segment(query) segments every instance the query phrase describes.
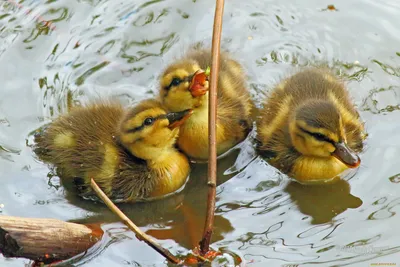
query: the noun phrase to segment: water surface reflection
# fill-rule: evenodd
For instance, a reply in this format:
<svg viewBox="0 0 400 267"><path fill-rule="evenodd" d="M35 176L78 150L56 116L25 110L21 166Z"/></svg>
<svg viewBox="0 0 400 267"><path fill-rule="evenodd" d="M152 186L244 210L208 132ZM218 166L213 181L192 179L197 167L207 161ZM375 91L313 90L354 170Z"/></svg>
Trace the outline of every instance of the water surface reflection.
<svg viewBox="0 0 400 267"><path fill-rule="evenodd" d="M319 224L328 222L338 215L344 212L348 209L354 209L360 207L362 204L362 200L350 193L350 186L348 182L344 180L339 180L338 182L328 185L320 185L308 186L302 185L296 182L291 182L285 187L284 191L288 193L291 199L298 207L299 211L306 215L312 216L311 224Z"/></svg>
<svg viewBox="0 0 400 267"><path fill-rule="evenodd" d="M325 10L328 3L312 0L294 2L289 0L248 1L232 0L226 2L222 46L242 62L249 76L249 87L257 106L280 78L302 66L326 61L345 80L366 124L368 135L366 150L361 154L362 165L355 175L329 187L304 187L291 181L257 155L249 138L225 158L219 160L217 211L213 246L224 249L228 255L237 253L250 266L278 266L290 263L303 265L341 266L357 263L359 267L371 263L396 261L399 250L398 234L394 226L400 223L398 211L399 199L400 145L398 135L400 128L399 68L400 62L398 18L400 5L397 0L375 0L335 1L336 11ZM83 104L96 97L119 97L127 106L157 93L158 77L165 65L182 55L183 51L195 42L210 44L214 0L191 1L105 0L51 1L37 0L16 2L11 0L0 3L0 182L0 214L31 217L47 217L91 223L104 222L103 227L107 234L104 241L94 253L77 260L73 266L165 266L164 259L140 241L101 204L83 200L61 185L59 178L48 166L37 160L32 151L31 132L68 110L70 104ZM205 164L194 165L190 181L183 192L163 201L120 206L145 231L157 238L163 246L178 254L185 254L202 232L207 193ZM0 255L0 265L21 266L27 261L16 259L6 260ZM232 259L226 255L219 265L232 266ZM342 249L347 246L358 249Z"/></svg>

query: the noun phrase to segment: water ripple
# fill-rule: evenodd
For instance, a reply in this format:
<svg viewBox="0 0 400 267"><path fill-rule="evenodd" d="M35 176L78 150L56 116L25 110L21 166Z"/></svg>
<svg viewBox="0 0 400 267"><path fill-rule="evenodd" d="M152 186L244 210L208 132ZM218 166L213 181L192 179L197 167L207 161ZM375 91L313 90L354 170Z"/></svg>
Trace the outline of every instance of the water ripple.
<svg viewBox="0 0 400 267"><path fill-rule="evenodd" d="M335 12L326 10L326 3L311 0L294 2L287 0L250 1L230 0L225 6L222 46L242 63L249 78L248 82L252 97L259 108L264 98L281 78L303 66L327 64L348 83L351 95L360 110L368 131L367 148L362 154L362 165L352 178L327 187L304 187L292 181L257 155L253 141L256 128L245 142L233 148L229 154L218 160L217 208L213 246L226 249L226 254L220 260L221 265L235 264L235 253L246 260L245 264L257 266L279 266L286 264L341 266L362 262L367 264L395 258L400 249L393 225L399 224L397 188L400 170L395 159L400 158L399 141L396 135L399 130L400 31L397 25L400 3L396 0L336 1ZM67 112L69 105L80 105L98 97L118 97L126 106L157 94L159 75L166 66L193 44L211 45L214 0L190 1L167 0L108 1L93 0L23 1L7 0L0 3L0 71L2 96L0 100L0 166L1 174L0 201L2 214L33 217L48 216L65 220L103 222L107 240L96 252L79 259L72 264L83 266L164 265L165 260L123 227L105 207L78 198L63 185L51 168L37 160L32 153L32 132L58 115ZM139 226L150 233L174 253L182 255L198 240L203 228L207 191L206 180L207 164L194 164L190 183L180 195L163 202L122 207ZM0 265L19 266L21 261L0 259ZM192 211L185 218L179 208L181 204ZM186 230L187 222L191 222L191 231Z"/></svg>
<svg viewBox="0 0 400 267"><path fill-rule="evenodd" d="M372 213L368 216L368 220L382 220L390 218L396 215L396 213L394 210L399 204L400 206L400 198L395 198L385 205L382 205L386 202L387 198L382 198L379 200L374 202L373 205L379 205L383 206L378 210Z"/></svg>

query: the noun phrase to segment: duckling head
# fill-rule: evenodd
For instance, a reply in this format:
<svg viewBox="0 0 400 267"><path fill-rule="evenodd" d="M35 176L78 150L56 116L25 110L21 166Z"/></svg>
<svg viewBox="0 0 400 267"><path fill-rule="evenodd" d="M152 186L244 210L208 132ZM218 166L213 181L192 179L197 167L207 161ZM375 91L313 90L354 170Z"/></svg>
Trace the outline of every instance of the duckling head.
<svg viewBox="0 0 400 267"><path fill-rule="evenodd" d="M290 137L293 145L298 152L306 156L323 158L334 157L350 168L356 168L360 163L360 158L347 144L345 132L341 116L339 111L335 105L327 101L311 100L297 108L290 119L289 128Z"/></svg>
<svg viewBox="0 0 400 267"><path fill-rule="evenodd" d="M188 109L183 111L167 113L161 106L159 102L151 100L148 100L141 103L127 113L120 125L118 136L120 142L130 153L139 158L146 160L155 160L163 156L167 156L168 152L172 149L178 136L179 130L179 126L191 115L192 110Z"/></svg>
<svg viewBox="0 0 400 267"><path fill-rule="evenodd" d="M193 109L200 108L207 105L208 93L209 86L208 79L208 75L199 65L195 60L184 60L169 66L164 72L160 81L160 94L161 100L168 110L173 111L180 111L188 109Z"/></svg>

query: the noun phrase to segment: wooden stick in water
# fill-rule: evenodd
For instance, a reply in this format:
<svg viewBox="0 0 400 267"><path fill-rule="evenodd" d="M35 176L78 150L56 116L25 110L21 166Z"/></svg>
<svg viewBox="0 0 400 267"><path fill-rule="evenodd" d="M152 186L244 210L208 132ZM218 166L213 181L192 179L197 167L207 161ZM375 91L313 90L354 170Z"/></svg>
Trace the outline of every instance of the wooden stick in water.
<svg viewBox="0 0 400 267"><path fill-rule="evenodd" d="M220 45L222 28L222 24L224 5L224 0L216 0L216 6L214 20L212 43L212 61L210 81L209 100L209 119L208 123L209 137L209 150L208 173L208 196L206 220L202 239L200 242L200 251L203 256L208 252L213 229L216 192L217 177L216 179L217 171L217 162L216 139L217 100L217 93L218 77L220 61Z"/></svg>
<svg viewBox="0 0 400 267"><path fill-rule="evenodd" d="M25 258L40 262L50 263L67 259L85 252L95 244L102 239L103 233L99 225L85 225L61 221L56 219L34 218L27 218L8 216L0 216L0 252L6 257L10 257Z"/></svg>
<svg viewBox="0 0 400 267"><path fill-rule="evenodd" d="M93 179L91 179L91 186L97 194L110 209L114 214L116 214L127 227L134 232L137 238L145 242L163 256L172 263L179 264L181 263L181 260L176 257L170 252L159 244L155 242L152 238L143 232L113 203L99 187Z"/></svg>

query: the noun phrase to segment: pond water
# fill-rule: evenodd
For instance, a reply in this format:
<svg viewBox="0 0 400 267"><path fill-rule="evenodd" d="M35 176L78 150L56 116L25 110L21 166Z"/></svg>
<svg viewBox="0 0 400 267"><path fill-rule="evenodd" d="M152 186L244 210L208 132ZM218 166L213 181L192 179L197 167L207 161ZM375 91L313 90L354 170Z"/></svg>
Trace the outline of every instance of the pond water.
<svg viewBox="0 0 400 267"><path fill-rule="evenodd" d="M400 263L400 245L397 227L400 223L400 137L400 29L397 24L400 13L400 2L396 0L317 1L261 0L256 1L226 0L223 30L223 48L231 52L244 66L249 76L249 87L257 104L281 77L299 67L313 62L326 61L343 77L347 79L350 92L366 124L368 135L365 151L361 154L362 166L355 172L349 173L342 181L327 187L306 187L293 182L255 154L250 137L219 162L215 230L212 247L227 252L220 260L220 266L233 266L236 254L249 266L281 266L287 264L298 264L302 266L369 266L375 263ZM52 218L85 223L104 222L105 239L87 255L72 262L73 266L164 266L165 259L139 240L102 205L83 200L65 190L49 166L39 161L32 151L32 132L66 110L68 91L81 103L99 96L117 96L128 105L152 96L157 92L157 77L165 66L196 41L210 45L215 2L211 0L138 0L134 1L110 0L25 0L2 0L0 8L0 215ZM186 254L200 238L203 228L206 200L206 164L194 166L189 183L181 194L159 202L120 206L131 219L173 253ZM30 261L23 259L6 259L0 255L0 266L22 266ZM329 4L334 4L336 10L327 10ZM183 202L185 208L176 208Z"/></svg>

